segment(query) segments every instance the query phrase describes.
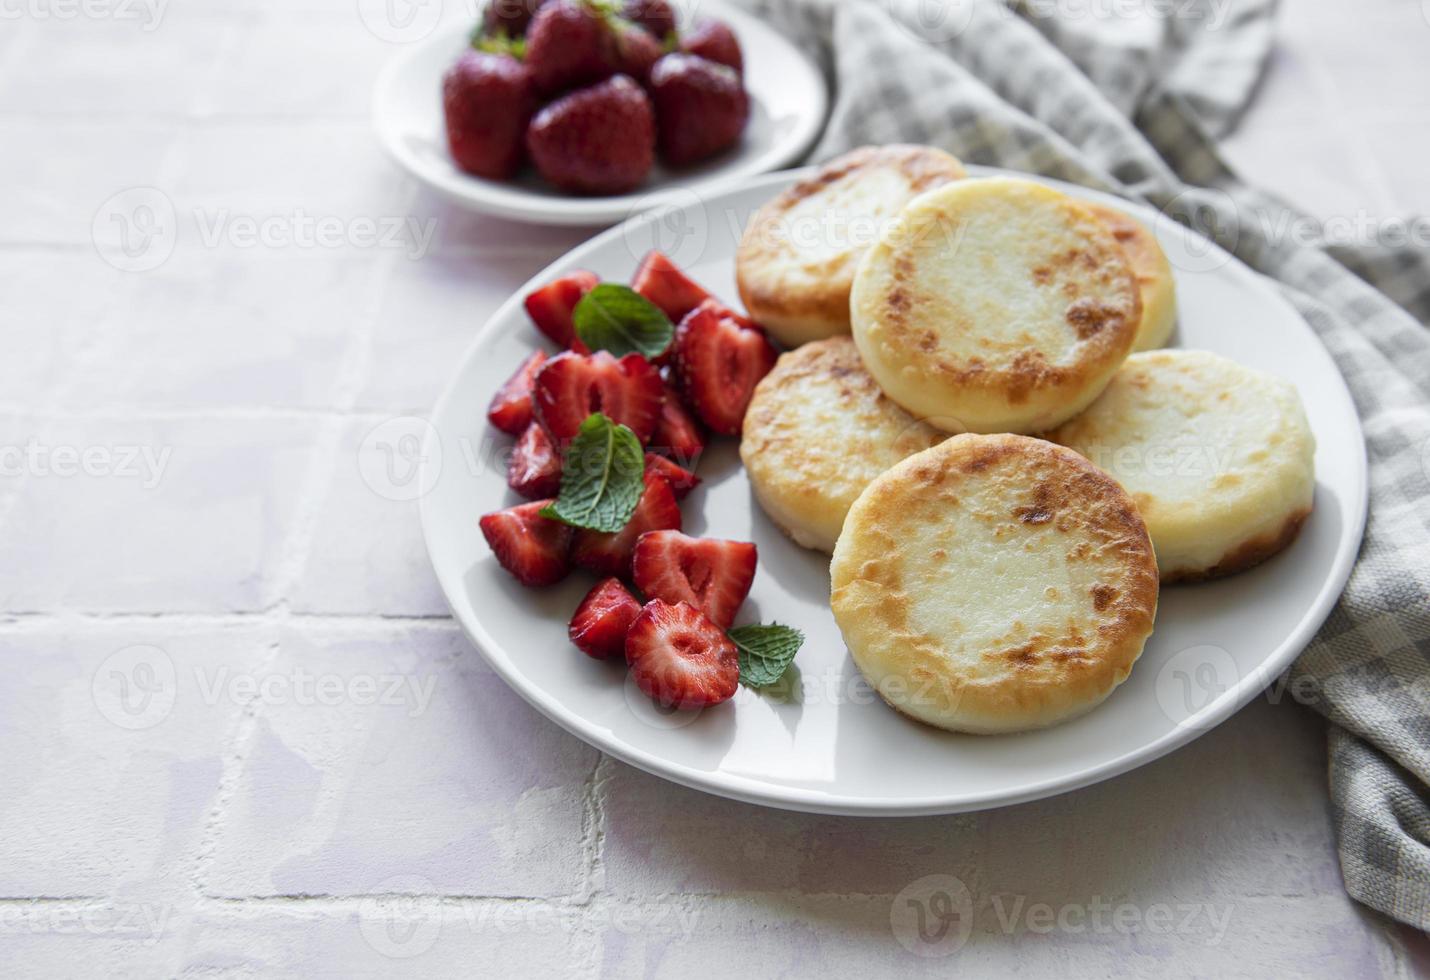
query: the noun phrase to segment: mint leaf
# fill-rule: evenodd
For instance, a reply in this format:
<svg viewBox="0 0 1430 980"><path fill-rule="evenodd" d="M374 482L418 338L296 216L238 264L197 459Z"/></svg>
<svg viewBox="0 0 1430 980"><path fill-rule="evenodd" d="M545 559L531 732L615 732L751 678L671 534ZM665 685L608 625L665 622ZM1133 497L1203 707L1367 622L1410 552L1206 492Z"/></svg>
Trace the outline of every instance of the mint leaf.
<svg viewBox="0 0 1430 980"><path fill-rule="evenodd" d="M756 624L732 628L727 634L737 647L739 660L739 682L749 687L758 688L772 685L784 675L804 640L804 634L796 629L778 624Z"/></svg>
<svg viewBox="0 0 1430 980"><path fill-rule="evenodd" d="M572 317L577 336L592 350L603 349L618 357L631 353L639 353L648 358L653 358L663 353L669 346L674 334L674 326L662 310L628 286L612 283L601 283L581 298L574 309Z"/></svg>
<svg viewBox="0 0 1430 980"><path fill-rule="evenodd" d="M560 492L554 503L540 510L540 515L575 527L604 532L620 531L628 523L643 491L644 453L638 437L627 427L598 412L587 416L564 454Z"/></svg>

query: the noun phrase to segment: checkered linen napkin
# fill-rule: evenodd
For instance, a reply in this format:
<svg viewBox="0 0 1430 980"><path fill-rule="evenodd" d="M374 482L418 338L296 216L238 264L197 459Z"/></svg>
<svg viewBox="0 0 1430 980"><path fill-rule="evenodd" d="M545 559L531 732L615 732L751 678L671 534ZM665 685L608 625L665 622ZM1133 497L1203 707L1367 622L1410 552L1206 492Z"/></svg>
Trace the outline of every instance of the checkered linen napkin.
<svg viewBox="0 0 1430 980"><path fill-rule="evenodd" d="M1313 705L1329 719L1330 788L1344 879L1353 898L1420 929L1430 929L1430 601L1430 256L1409 246L1318 249L1273 233L1295 215L1286 205L1241 183L1220 159L1211 136L1228 131L1251 94L1272 40L1273 0L740 0L815 57L835 85L829 124L812 156L821 160L865 143L916 142L944 147L967 162L1008 167L1120 193L1208 234L1253 268L1277 281L1333 354L1355 397L1369 444L1371 503L1367 536L1347 589L1323 629L1292 670L1297 689L1315 690Z"/></svg>

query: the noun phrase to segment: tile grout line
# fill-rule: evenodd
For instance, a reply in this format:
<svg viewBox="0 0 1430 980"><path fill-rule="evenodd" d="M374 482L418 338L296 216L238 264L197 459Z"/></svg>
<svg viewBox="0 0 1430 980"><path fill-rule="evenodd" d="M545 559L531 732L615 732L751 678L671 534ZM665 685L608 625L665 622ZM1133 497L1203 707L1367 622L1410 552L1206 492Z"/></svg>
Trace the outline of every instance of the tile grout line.
<svg viewBox="0 0 1430 980"><path fill-rule="evenodd" d="M232 733L233 750L224 755L214 798L203 826L188 876L193 901L190 910L195 912L205 896L203 882L213 862L228 806L236 791L258 723L258 714L262 701L261 694L255 693L245 704ZM280 643L273 642L268 645L266 654L256 666L257 673L266 674L280 655Z"/></svg>
<svg viewBox="0 0 1430 980"><path fill-rule="evenodd" d="M43 412L34 415L39 424L33 438L46 439L63 420L63 414L59 409L77 387L86 369L100 357L103 349L102 338L97 332L85 338L77 347L62 378L51 390L47 407L51 410L47 418ZM34 477L23 471L0 500L0 536L8 527L14 510L23 490ZM155 184L171 184L177 177L177 169L180 159L178 139L172 139L166 147L155 174ZM175 908L181 916L193 912L193 901L181 891L176 897ZM90 241L91 261L102 262L102 257L97 252L97 243ZM112 288L118 291L126 280L121 277ZM115 895L111 894L102 901L115 902ZM132 276L136 273L124 272L123 276Z"/></svg>
<svg viewBox="0 0 1430 980"><path fill-rule="evenodd" d="M348 348L331 390L337 413L319 420L312 456L297 496L299 502L285 547L270 584L272 600L255 620L280 626L294 621L289 595L300 578L309 556L326 488L331 485L337 471L344 432L351 422L341 409L354 405L368 370L378 321L379 299L389 282L397 254L379 256L370 288L369 313ZM214 802L194 854L190 882L196 908L205 898L205 879L224 829L228 807L237 789L258 724L261 700L257 698L245 708L225 755ZM281 652L281 643L275 641L260 669L270 669ZM416 191L409 185L406 204L409 211Z"/></svg>
<svg viewBox="0 0 1430 980"><path fill-rule="evenodd" d="M400 257L397 253L383 253L374 262L377 271L372 280L368 305L369 313L348 349L331 388L330 402L336 407L332 413L325 413L320 422L324 428L310 475L300 496L307 514L295 524L289 550L281 564L274 586L276 602L286 610L284 594L296 584L312 544L311 538L321 505L323 491L337 474L339 452L344 431L349 425L371 363L379 316L380 300L393 276L394 268ZM404 209L410 211L417 192L416 185L406 181Z"/></svg>
<svg viewBox="0 0 1430 980"><path fill-rule="evenodd" d="M582 850L586 859L580 893L589 904L604 893L604 849L606 834L606 817L604 803L605 788L611 776L611 759L597 748L597 759L584 785Z"/></svg>
<svg viewBox="0 0 1430 980"><path fill-rule="evenodd" d="M605 890L604 854L606 835L605 789L611 774L612 760L603 752L596 748L597 758L584 788L582 849L585 859L580 890L578 934L589 943L589 965L586 971L593 979L599 976L604 942L601 931L598 912L606 908L610 899Z"/></svg>
<svg viewBox="0 0 1430 980"><path fill-rule="evenodd" d="M46 438L60 421L58 410L78 384L78 380L97 356L101 346L97 336L91 336L78 347L60 381L51 388L48 406L53 414L48 419L39 414L33 415L43 423L34 435L36 439ZM0 486L0 536L9 525L10 516L24 489L33 477L24 469L11 486ZM165 149L156 176L156 181L171 179L177 163L178 143L172 140ZM91 239L89 247L94 262L104 262L97 250L97 243Z"/></svg>

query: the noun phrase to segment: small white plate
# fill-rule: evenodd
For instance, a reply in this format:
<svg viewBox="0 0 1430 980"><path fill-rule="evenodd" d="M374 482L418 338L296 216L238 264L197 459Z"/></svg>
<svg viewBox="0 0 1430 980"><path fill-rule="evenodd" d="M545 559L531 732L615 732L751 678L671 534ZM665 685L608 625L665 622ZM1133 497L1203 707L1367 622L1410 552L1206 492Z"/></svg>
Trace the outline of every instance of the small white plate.
<svg viewBox="0 0 1430 980"><path fill-rule="evenodd" d="M469 27L442 31L404 51L384 69L375 85L373 119L378 139L393 158L419 180L470 209L521 221L552 225L608 225L693 192L706 194L721 183L744 180L787 166L806 152L823 126L828 98L825 82L813 63L777 31L745 12L714 0L699 0L697 15L721 18L733 28L743 49L745 84L750 95L750 119L740 145L695 167L672 171L657 165L643 186L630 194L601 197L572 196L553 189L532 172L510 182L486 180L460 171L450 159L440 98L441 77L468 45Z"/></svg>
<svg viewBox="0 0 1430 980"><path fill-rule="evenodd" d="M540 339L514 295L480 332L435 411L424 452L422 519L431 561L454 614L496 671L539 710L584 740L628 763L686 785L733 798L791 809L844 814L910 815L971 810L1035 799L1090 784L1157 758L1222 721L1278 678L1311 639L1344 587L1361 541L1367 502L1366 453L1357 415L1340 373L1312 330L1269 282L1183 226L1108 196L1057 183L1067 193L1124 207L1152 225L1176 269L1180 306L1178 346L1209 349L1293 381L1301 393L1318 444L1315 512L1292 548L1261 566L1220 582L1163 589L1155 632L1129 679L1098 709L1067 724L1031 734L984 737L948 734L914 723L881 704L853 667L829 608L828 557L796 547L769 523L754 501L732 439L719 441L698 468L705 482L683 505L688 533L756 541L760 568L740 621L777 620L802 628L808 639L796 659L803 699L785 704L741 688L733 702L694 715L661 713L625 679L623 665L593 662L567 641L566 623L593 578L578 573L551 590L525 590L498 566L477 528L479 514L517 502L505 485L502 458L510 440L484 423L488 398ZM687 232L673 258L716 294L734 301L733 258L740 230L752 211L801 175L775 174L708 200L702 208L646 215L599 235L534 277L531 286L578 267L627 282L640 255L676 226Z"/></svg>

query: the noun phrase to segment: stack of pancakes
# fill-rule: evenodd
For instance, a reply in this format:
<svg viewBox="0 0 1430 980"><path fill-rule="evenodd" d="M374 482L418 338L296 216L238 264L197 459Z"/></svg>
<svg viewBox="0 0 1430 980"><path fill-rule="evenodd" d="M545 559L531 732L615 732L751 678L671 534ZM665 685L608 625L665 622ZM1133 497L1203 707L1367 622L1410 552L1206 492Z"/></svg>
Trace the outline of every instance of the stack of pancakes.
<svg viewBox="0 0 1430 980"><path fill-rule="evenodd" d="M832 608L857 665L892 706L931 725L968 732L1020 731L1062 721L1096 705L1127 677L1153 627L1159 583L1223 576L1260 562L1290 544L1312 508L1314 444L1298 394L1288 383L1207 352L1162 349L1176 326L1173 270L1150 230L1117 208L1087 203L1031 180L967 177L957 159L930 147L891 146L856 150L766 204L748 226L736 259L739 288L749 313L790 349L760 384L745 419L740 452L763 510L798 544L832 552Z"/></svg>

